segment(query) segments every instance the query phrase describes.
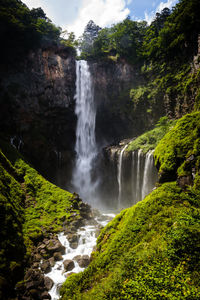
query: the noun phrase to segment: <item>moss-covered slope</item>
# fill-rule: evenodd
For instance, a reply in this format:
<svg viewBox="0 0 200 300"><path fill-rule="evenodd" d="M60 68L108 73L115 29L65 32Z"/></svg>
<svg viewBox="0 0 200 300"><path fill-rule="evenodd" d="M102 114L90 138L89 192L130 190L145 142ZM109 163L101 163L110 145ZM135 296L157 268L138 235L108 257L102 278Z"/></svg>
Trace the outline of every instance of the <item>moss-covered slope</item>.
<svg viewBox="0 0 200 300"><path fill-rule="evenodd" d="M23 279L24 269L28 264L33 247L37 246L37 242L48 236L50 232L57 232L62 230L63 220L66 225L68 221L80 218L78 206L80 200L74 195L57 187L46 180L22 158L16 150L11 146L5 143L1 142L0 161L0 228L1 232L0 247L0 298L3 299L5 295L12 297L14 295L14 286L19 280Z"/></svg>
<svg viewBox="0 0 200 300"><path fill-rule="evenodd" d="M141 149L142 149L143 153L147 153L150 150L154 150L160 141L169 130L174 126L175 122L175 120L170 120L166 117L161 117L159 121L156 125L154 129L150 130L139 136L130 143L126 150L127 151L135 151Z"/></svg>
<svg viewBox="0 0 200 300"><path fill-rule="evenodd" d="M197 112L186 115L177 122L176 126L170 131L166 134L157 147L155 151L155 158L156 164L159 169L160 181L170 181L177 178L177 177L188 176L188 181L192 183L196 176L196 181L198 180L200 167L200 112Z"/></svg>
<svg viewBox="0 0 200 300"><path fill-rule="evenodd" d="M123 211L103 229L98 239L97 250L93 255L93 260L89 267L82 273L70 276L61 289L62 299L159 299L168 299L172 300L183 299L200 299L200 287L199 283L200 277L199 269L200 265L200 191L198 182L199 170L199 159L196 160L196 172L194 185L182 188L175 182L167 182L161 185L143 200L136 205ZM171 135L177 143L173 150L177 168L187 160L189 150L196 149L196 153L191 153L197 158L200 153L200 148L194 147L198 140L197 129L199 125L199 113L195 113L186 116L178 121L176 125L158 145L156 151L157 162L169 159L165 155L170 147L171 139L166 139ZM180 149L182 161L176 154L177 149ZM159 150L162 144L163 152ZM184 141L180 136L184 136Z"/></svg>

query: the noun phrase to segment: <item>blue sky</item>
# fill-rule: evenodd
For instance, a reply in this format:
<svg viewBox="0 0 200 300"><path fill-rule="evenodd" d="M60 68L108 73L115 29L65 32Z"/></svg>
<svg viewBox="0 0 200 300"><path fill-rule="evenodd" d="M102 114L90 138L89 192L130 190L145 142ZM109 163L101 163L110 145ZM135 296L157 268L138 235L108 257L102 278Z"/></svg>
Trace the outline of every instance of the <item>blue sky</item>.
<svg viewBox="0 0 200 300"><path fill-rule="evenodd" d="M29 8L38 7L42 7L46 14L57 26L61 26L63 30L74 31L77 37L81 35L85 27L89 20L93 20L96 24L102 27L109 26L125 19L128 15L134 20L145 20L150 23L156 12L160 12L165 6L170 8L176 4L179 0L22 0Z"/></svg>

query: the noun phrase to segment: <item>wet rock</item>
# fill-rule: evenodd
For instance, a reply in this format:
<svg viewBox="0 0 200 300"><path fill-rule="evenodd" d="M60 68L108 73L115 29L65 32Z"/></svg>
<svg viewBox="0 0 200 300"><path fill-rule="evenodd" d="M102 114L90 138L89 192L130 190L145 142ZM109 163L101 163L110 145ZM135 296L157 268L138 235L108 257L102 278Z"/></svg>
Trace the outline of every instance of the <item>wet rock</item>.
<svg viewBox="0 0 200 300"><path fill-rule="evenodd" d="M34 264L33 262L32 268L37 269L38 269L40 264L38 263L40 262L35 262Z"/></svg>
<svg viewBox="0 0 200 300"><path fill-rule="evenodd" d="M52 258L49 258L49 262L52 268L53 266L54 268L55 262L54 257L50 257Z"/></svg>
<svg viewBox="0 0 200 300"><path fill-rule="evenodd" d="M31 289L29 292L29 293L33 299L39 299L39 295L40 297L39 292L37 289Z"/></svg>
<svg viewBox="0 0 200 300"><path fill-rule="evenodd" d="M38 253L34 255L34 259L32 259L36 262L40 262L40 261L42 258L42 256Z"/></svg>
<svg viewBox="0 0 200 300"><path fill-rule="evenodd" d="M90 257L87 255L82 255L84 256L77 255L79 256L75 256L74 259L77 263L78 263L79 267L84 268L88 266L90 262Z"/></svg>
<svg viewBox="0 0 200 300"><path fill-rule="evenodd" d="M46 246L47 253L48 251L51 255L52 254L55 252L61 252L61 254L64 254L65 252L65 247L61 244L59 240L54 239L50 239L52 240L49 240L47 245Z"/></svg>
<svg viewBox="0 0 200 300"><path fill-rule="evenodd" d="M45 261L43 262L42 262L40 266L42 271L45 273L47 273L51 271L51 266L49 261Z"/></svg>
<svg viewBox="0 0 200 300"><path fill-rule="evenodd" d="M76 249L78 246L79 236L75 234L68 234L68 236L67 236L70 246L72 249Z"/></svg>
<svg viewBox="0 0 200 300"><path fill-rule="evenodd" d="M53 256L54 260L57 261L58 261L62 260L62 256L61 252L55 252Z"/></svg>
<svg viewBox="0 0 200 300"><path fill-rule="evenodd" d="M63 262L64 266L64 267L67 272L72 270L73 268L74 270L75 265L73 261L71 260L66 260Z"/></svg>
<svg viewBox="0 0 200 300"><path fill-rule="evenodd" d="M44 284L46 288L48 291L52 288L54 283L52 279L48 277L45 277L44 280Z"/></svg>
<svg viewBox="0 0 200 300"><path fill-rule="evenodd" d="M79 206L80 214L83 219L91 219L92 217L91 207L87 204L82 202L79 204Z"/></svg>
<svg viewBox="0 0 200 300"><path fill-rule="evenodd" d="M52 299L51 298L50 294L46 291L41 294L41 299L46 299L44 300L48 299Z"/></svg>

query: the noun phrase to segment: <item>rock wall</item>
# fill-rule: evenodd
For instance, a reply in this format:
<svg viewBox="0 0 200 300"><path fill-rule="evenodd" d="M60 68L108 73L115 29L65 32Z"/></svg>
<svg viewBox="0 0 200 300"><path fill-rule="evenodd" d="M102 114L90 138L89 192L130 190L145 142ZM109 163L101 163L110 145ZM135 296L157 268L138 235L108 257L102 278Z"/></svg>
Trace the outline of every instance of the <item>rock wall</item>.
<svg viewBox="0 0 200 300"><path fill-rule="evenodd" d="M130 99L129 93L131 88L134 88L139 82L143 82L143 79L139 73L139 70L135 67L128 64L124 61L117 62L111 61L94 62L90 63L90 69L93 77L95 101L97 106L96 129L97 141L101 144L105 145L106 144L111 143L134 134L139 130L139 125L134 131L134 125L140 122L138 117L133 115L133 105Z"/></svg>
<svg viewBox="0 0 200 300"><path fill-rule="evenodd" d="M66 183L59 181L63 168L66 175L71 168L70 166L74 149L76 118L74 114L74 102L76 71L75 70L75 54L72 49L64 47L52 47L47 49L41 49L36 52L30 53L28 57L24 59L23 63L17 64L9 70L1 69L0 94L1 107L0 116L0 129L3 136L10 140L15 147L20 150L39 171L49 179L57 182L62 186ZM59 166L62 162L62 169Z"/></svg>

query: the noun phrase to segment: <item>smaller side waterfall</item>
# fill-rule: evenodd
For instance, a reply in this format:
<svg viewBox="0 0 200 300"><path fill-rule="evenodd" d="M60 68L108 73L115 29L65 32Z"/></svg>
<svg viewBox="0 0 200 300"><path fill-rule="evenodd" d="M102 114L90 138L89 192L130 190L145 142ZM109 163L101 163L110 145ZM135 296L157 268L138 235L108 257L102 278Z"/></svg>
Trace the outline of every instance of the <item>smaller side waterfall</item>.
<svg viewBox="0 0 200 300"><path fill-rule="evenodd" d="M132 205L143 199L147 194L151 192L154 187L157 180L157 171L154 165L153 151L149 151L147 154L143 154L142 149L140 149L131 153L124 153L125 149L127 148L128 144L126 144L118 154L117 174L118 190L118 200L117 205L119 209L123 207L127 207Z"/></svg>
<svg viewBox="0 0 200 300"><path fill-rule="evenodd" d="M146 155L145 160L144 173L142 189L142 199L147 195L152 188L151 182L152 170L154 166L153 151L149 151Z"/></svg>
<svg viewBox="0 0 200 300"><path fill-rule="evenodd" d="M124 146L121 151L119 155L118 168L118 177L117 175L119 189L118 200L118 208L122 207L121 206L122 190L122 173L123 167L122 169L123 159L123 154L128 145L128 144Z"/></svg>

